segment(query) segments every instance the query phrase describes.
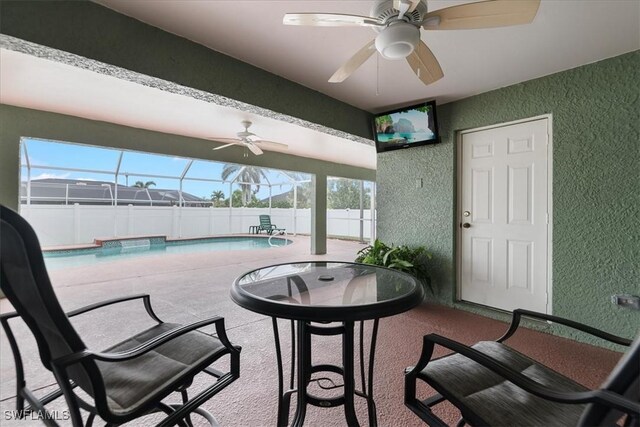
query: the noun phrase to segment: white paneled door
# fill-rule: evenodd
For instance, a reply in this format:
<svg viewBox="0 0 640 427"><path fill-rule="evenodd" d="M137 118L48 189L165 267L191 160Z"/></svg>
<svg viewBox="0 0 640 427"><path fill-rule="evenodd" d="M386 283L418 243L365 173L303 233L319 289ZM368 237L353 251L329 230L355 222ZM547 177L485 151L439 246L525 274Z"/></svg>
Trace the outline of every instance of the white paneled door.
<svg viewBox="0 0 640 427"><path fill-rule="evenodd" d="M461 143L462 152L459 219L460 225L460 299L471 302L506 310L522 308L543 312L548 312L548 179L548 146L549 120L546 118L494 128L463 133Z"/></svg>

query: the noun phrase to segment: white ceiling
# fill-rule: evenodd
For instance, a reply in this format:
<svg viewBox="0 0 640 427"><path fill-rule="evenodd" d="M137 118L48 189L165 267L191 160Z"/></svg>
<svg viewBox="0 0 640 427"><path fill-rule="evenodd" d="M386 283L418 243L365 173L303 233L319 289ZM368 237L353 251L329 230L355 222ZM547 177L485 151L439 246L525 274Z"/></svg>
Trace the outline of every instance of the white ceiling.
<svg viewBox="0 0 640 427"><path fill-rule="evenodd" d="M543 0L534 22L529 25L480 30L440 31L422 31L422 38L436 55L445 74L444 79L425 87L413 74L405 61L388 61L380 58L378 76L375 56L370 59L346 81L338 85L326 82L336 69L376 35L372 29L363 27L303 27L282 25L282 17L287 12L329 12L368 15L373 1L348 0L293 1L195 0L96 0L100 4L165 30L179 35L365 110L377 112L389 107L425 99L436 99L440 104L608 58L640 48L640 0ZM466 0L428 0L429 11L470 2Z"/></svg>

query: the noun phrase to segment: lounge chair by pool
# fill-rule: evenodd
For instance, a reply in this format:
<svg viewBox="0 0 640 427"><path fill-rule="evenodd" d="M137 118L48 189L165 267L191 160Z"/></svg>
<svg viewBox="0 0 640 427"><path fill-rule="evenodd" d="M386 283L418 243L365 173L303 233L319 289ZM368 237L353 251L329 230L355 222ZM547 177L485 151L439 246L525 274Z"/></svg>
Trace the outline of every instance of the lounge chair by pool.
<svg viewBox="0 0 640 427"><path fill-rule="evenodd" d="M270 215L259 215L260 224L256 228L257 235L262 231L266 231L268 235L272 235L275 230L279 234L284 234L285 230L284 228L279 228L274 224L271 223Z"/></svg>

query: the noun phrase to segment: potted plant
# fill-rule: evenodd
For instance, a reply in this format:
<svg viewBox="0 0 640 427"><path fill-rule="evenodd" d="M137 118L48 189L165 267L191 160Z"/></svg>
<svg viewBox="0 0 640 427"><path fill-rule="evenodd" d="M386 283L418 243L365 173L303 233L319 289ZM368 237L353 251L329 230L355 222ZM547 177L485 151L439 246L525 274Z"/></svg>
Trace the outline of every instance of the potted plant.
<svg viewBox="0 0 640 427"><path fill-rule="evenodd" d="M422 246L411 248L405 245L394 246L390 246L377 239L372 244L364 248L357 253L356 262L381 266L406 272L412 275L429 288L433 293L428 268L428 262L433 256Z"/></svg>

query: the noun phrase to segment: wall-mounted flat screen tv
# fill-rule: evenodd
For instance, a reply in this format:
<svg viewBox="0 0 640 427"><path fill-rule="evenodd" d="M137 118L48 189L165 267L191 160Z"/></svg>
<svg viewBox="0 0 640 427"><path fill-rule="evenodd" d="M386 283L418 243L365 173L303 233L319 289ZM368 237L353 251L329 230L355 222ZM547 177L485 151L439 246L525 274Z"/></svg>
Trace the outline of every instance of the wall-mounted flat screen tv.
<svg viewBox="0 0 640 427"><path fill-rule="evenodd" d="M440 141L438 132L436 114L436 106L435 101L428 101L416 105L374 115L374 135L377 152L381 152L418 146L437 143Z"/></svg>

